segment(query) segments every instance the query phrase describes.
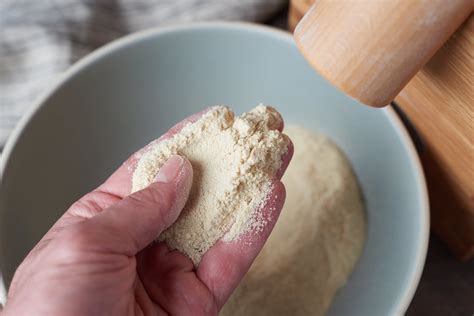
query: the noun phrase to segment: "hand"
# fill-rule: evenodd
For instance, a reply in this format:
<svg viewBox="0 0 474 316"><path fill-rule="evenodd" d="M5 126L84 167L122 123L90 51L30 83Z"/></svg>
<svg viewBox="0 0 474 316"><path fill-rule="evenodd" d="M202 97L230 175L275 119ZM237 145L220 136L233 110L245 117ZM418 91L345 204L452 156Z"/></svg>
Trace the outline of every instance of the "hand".
<svg viewBox="0 0 474 316"><path fill-rule="evenodd" d="M190 259L178 251L168 249L165 243L154 241L158 235L175 221L185 204L192 182L192 168L186 157L174 156L162 167L154 182L145 189L130 195L132 170L138 155L132 155L106 182L74 203L46 234L24 260L15 273L8 295L8 300L2 315L216 315L240 281L263 246L271 231L283 206L285 191L282 183L276 178L270 196L263 206L263 211L270 220L262 231L246 233L240 241L229 242L218 241L204 256L196 270ZM185 124L200 117L201 113L193 116L175 126L157 141L165 139L180 131ZM292 151L291 145L282 163L279 179L291 159Z"/></svg>

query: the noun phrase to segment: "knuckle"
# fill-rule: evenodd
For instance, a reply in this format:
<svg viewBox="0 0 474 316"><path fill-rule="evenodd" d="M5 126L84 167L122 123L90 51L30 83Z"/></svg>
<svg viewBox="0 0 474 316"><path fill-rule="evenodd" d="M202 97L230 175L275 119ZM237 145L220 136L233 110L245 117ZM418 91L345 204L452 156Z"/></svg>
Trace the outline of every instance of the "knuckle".
<svg viewBox="0 0 474 316"><path fill-rule="evenodd" d="M83 214L92 213L99 213L102 209L98 203L94 200L93 199L89 199L89 196L84 197L86 198L77 201L71 206L70 211L73 215L84 217Z"/></svg>
<svg viewBox="0 0 474 316"><path fill-rule="evenodd" d="M172 207L173 193L169 185L159 184L156 183L151 185L147 188L143 190L137 192L133 194L128 197L130 203L132 203L134 207L141 208L146 208L159 206L165 209Z"/></svg>
<svg viewBox="0 0 474 316"><path fill-rule="evenodd" d="M57 249L61 249L60 254L67 259L73 261L80 258L81 254L85 252L90 246L94 244L91 239L91 235L89 230L86 226L81 224L77 224L72 226L65 230L61 232L56 240L58 242Z"/></svg>
<svg viewBox="0 0 474 316"><path fill-rule="evenodd" d="M111 205L119 201L120 198L109 193L97 190L87 194L79 200L77 201L70 207L69 212L70 214L84 218L89 218L99 213L103 210L107 208Z"/></svg>

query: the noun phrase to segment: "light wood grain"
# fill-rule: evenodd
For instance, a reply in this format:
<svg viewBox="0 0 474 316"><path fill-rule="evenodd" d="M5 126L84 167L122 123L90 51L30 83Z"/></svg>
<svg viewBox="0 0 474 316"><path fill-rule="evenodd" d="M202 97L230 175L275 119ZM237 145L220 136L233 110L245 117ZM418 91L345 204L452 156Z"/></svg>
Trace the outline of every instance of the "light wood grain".
<svg viewBox="0 0 474 316"><path fill-rule="evenodd" d="M294 32L294 36L299 49L314 68L329 81L347 94L366 104L377 107L388 105L408 82L446 41L468 16L474 5L473 0L431 0L371 1L357 0L347 1L317 0L298 24Z"/></svg>
<svg viewBox="0 0 474 316"><path fill-rule="evenodd" d="M430 198L432 228L448 245L460 259L465 260L474 257L474 129L474 18L472 12L468 19L408 84L395 100L406 113L424 139L425 150L420 154L427 179ZM292 0L290 4L289 29L293 29L308 8L308 3L315 0Z"/></svg>
<svg viewBox="0 0 474 316"><path fill-rule="evenodd" d="M422 157L429 188L433 229L440 233L440 235L463 260L474 256L474 55L474 18L472 14L468 20L404 89L395 100L410 118L414 121L419 132L425 140L427 151Z"/></svg>

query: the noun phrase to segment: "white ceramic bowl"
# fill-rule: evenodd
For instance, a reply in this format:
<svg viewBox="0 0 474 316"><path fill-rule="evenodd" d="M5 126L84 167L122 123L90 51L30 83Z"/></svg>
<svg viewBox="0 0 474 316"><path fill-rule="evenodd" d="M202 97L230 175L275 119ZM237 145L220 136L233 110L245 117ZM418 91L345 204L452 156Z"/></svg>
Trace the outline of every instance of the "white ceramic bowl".
<svg viewBox="0 0 474 316"><path fill-rule="evenodd" d="M338 292L329 315L391 315L403 313L411 300L419 280L426 254L429 223L427 195L423 173L413 145L400 121L390 108L379 110L366 107L340 93L311 69L298 52L289 34L266 27L235 23L212 23L156 29L132 35L108 45L85 58L70 69L49 92L34 105L17 126L4 150L1 168L2 180L0 191L0 265L7 285L20 261L65 209L76 199L103 181L129 154L158 136L180 119L209 105L222 104L232 105L237 112L247 110L260 102L277 106L287 123L295 123L326 133L342 147L348 156L361 184L367 205L368 235L364 252L346 286Z"/></svg>

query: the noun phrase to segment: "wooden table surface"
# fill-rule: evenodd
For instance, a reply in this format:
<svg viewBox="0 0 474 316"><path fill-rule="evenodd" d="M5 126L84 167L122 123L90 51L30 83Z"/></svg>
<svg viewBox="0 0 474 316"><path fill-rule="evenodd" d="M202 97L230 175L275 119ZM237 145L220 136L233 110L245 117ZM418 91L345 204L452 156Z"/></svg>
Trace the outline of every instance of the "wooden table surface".
<svg viewBox="0 0 474 316"><path fill-rule="evenodd" d="M426 315L433 316L441 315L446 316L457 316L465 315L470 316L474 315L474 259L467 262L459 262L439 239L431 233L426 262L422 277L414 298L407 312L406 316L422 316ZM266 24L268 24L286 30L288 13L286 9Z"/></svg>

